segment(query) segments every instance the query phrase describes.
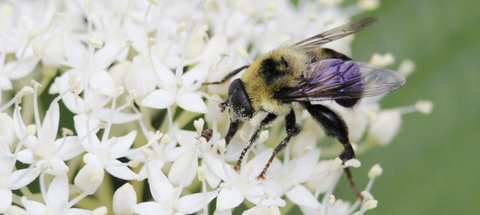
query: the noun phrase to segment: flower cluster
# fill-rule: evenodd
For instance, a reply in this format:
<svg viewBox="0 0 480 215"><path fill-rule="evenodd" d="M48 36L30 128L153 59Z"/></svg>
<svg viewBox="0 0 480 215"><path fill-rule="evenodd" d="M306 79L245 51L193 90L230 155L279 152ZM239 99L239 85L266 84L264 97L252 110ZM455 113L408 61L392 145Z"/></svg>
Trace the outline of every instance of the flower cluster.
<svg viewBox="0 0 480 215"><path fill-rule="evenodd" d="M379 165L373 166L368 175L370 181L362 193L363 200L351 203L337 199L333 193L345 167L360 167L359 160L343 163L337 156L341 148L340 144L320 148L317 144L324 134L307 113L302 113L303 130L286 149L284 157L274 159L264 181L256 180L273 151L269 145L280 142L282 121L274 121L272 129L262 132L258 141L245 157L242 170L238 173L231 168L263 114L255 116L226 147L224 135L229 118L219 112L218 101L225 97L228 85L204 87L201 83L219 80L235 68L251 63L255 58L289 40L296 41L348 22L351 17L364 11L378 8L379 0L360 0L355 4L344 8L339 0L299 1L141 0L34 1L19 0L0 2L0 187L0 214L191 214L201 211L205 214L230 214L242 203L249 208L243 214L278 214L292 207L285 199L299 206L304 214L361 214L377 206L377 201L369 192L375 178L383 172ZM389 144L401 128L401 114L418 111L428 115L433 105L428 101L419 101L415 105L385 110L380 108L379 97L362 100L355 111L343 109L333 103L327 103L342 115L350 129L350 137L357 152L363 153L372 147ZM353 37L331 43L326 46L349 55ZM394 62L394 56L374 54L370 63L386 67ZM407 76L414 70L415 64L408 59L401 62L398 71ZM206 137L201 133L208 128L213 130L213 136Z"/></svg>

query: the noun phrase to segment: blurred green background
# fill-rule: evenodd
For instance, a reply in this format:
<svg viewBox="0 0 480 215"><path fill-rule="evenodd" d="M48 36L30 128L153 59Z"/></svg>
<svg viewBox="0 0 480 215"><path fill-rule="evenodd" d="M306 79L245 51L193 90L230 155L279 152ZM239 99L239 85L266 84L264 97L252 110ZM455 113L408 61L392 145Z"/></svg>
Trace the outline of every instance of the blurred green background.
<svg viewBox="0 0 480 215"><path fill-rule="evenodd" d="M357 35L353 47L353 58L360 61L368 61L373 52L384 53L390 52L396 57L396 64L391 68L396 68L401 60L409 58L415 61L417 68L407 80L406 85L393 96L388 96L381 102L384 107L402 106L412 104L421 99L433 100L434 106L433 112L429 116L418 113L404 115L402 129L400 133L389 146L377 148L359 156L363 167L354 171L358 185L363 186L367 183L366 173L369 167L379 162L384 169L384 174L376 180L371 193L379 200L378 208L366 213L372 215L387 214L391 215L402 214L480 214L480 63L480 0L451 1L447 0L403 0L401 1L382 1L379 10L362 14L361 17L378 16L382 21ZM336 193L346 198L352 193L347 186L339 186Z"/></svg>

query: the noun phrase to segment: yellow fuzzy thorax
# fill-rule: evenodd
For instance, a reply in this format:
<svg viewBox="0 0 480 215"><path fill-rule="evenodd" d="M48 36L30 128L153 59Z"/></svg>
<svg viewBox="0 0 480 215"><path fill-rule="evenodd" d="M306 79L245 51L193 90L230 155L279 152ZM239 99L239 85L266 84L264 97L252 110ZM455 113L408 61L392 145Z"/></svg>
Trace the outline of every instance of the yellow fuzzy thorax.
<svg viewBox="0 0 480 215"><path fill-rule="evenodd" d="M291 109L291 104L287 104L281 103L273 98L274 94L280 89L298 86L298 83L303 71L311 60L311 56L304 51L291 46L282 46L258 58L247 70L242 76L241 79L245 86L246 91L250 100L251 104L255 111L264 111L276 114L277 115L285 115L289 113ZM266 66L266 61L270 61L270 66Z"/></svg>

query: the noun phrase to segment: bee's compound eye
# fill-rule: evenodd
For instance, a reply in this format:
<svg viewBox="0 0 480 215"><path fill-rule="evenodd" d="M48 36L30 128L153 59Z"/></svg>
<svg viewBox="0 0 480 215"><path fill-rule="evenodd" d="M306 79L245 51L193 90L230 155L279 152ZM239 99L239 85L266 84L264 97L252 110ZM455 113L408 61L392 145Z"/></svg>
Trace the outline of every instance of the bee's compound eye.
<svg viewBox="0 0 480 215"><path fill-rule="evenodd" d="M253 115L253 109L242 82L240 79L235 79L231 84L229 90L230 104L233 110L237 116L244 118L251 118Z"/></svg>

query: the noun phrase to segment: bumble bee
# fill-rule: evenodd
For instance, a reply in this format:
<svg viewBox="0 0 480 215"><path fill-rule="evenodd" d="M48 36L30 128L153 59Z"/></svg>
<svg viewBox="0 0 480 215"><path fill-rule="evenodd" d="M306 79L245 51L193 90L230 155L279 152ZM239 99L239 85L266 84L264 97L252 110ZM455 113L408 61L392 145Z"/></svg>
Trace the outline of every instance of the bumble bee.
<svg viewBox="0 0 480 215"><path fill-rule="evenodd" d="M360 31L377 22L379 18L366 18L346 24L291 45L284 45L256 59L253 64L244 66L233 71L220 81L216 82L204 83L204 85L224 83L246 68L246 72L240 78L231 82L228 92L228 98L220 106L222 112L227 110L230 117L230 125L225 138L227 145L240 127L257 113L262 112L268 113L260 123L247 144L234 168L239 172L244 155L257 139L261 130L279 116L285 116L286 136L277 146L265 167L257 179L265 179L265 175L276 154L286 147L292 137L300 132L301 126L296 123L296 117L292 106L295 102L308 111L313 118L320 124L327 136L334 137L343 145L344 149L340 156L343 162L355 157L354 151L348 137L348 129L343 119L333 110L318 102L332 100L346 108L352 108L361 98L382 95L397 89L405 83L405 78L397 72L361 62L356 62L347 56L331 49L320 47L325 44ZM345 172L354 192L361 198L353 183L349 169L345 167Z"/></svg>

